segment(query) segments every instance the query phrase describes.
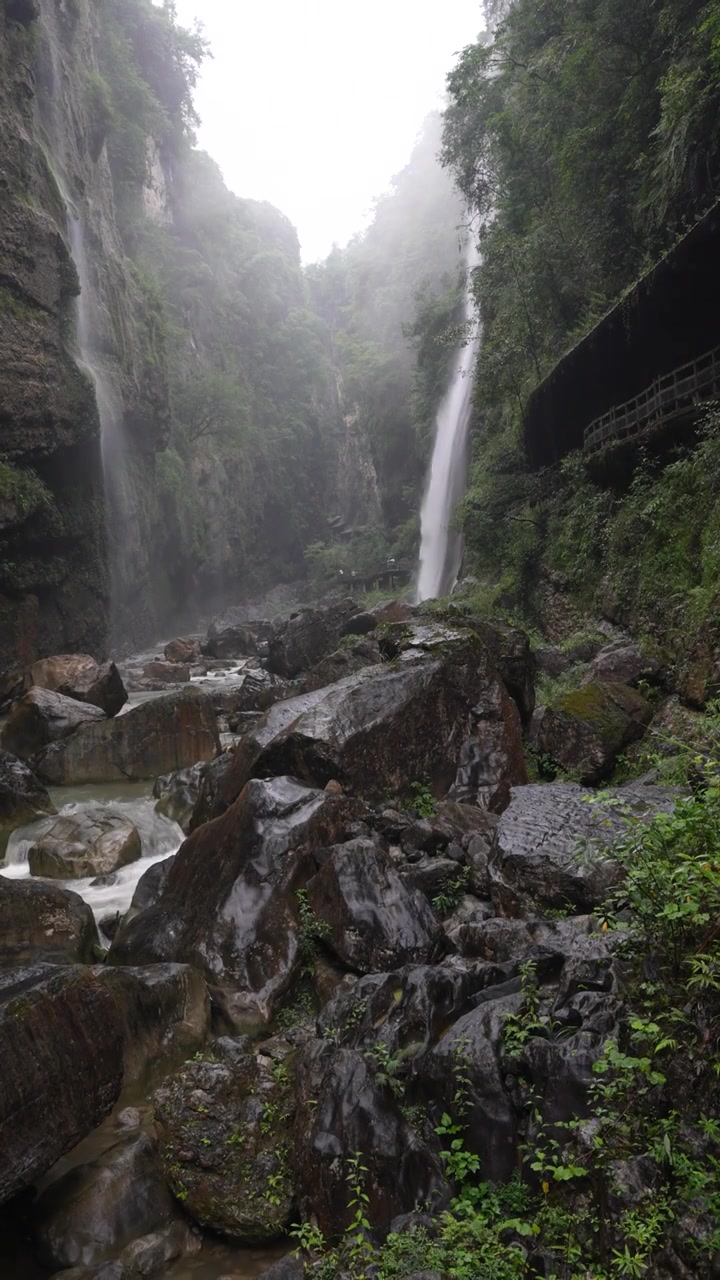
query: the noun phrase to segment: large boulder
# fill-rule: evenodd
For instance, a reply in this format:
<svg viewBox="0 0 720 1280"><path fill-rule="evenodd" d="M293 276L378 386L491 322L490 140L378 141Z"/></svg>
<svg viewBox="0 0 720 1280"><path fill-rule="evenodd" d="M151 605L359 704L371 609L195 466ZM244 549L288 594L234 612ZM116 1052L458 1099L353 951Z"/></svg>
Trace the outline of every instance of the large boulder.
<svg viewBox="0 0 720 1280"><path fill-rule="evenodd" d="M15 968L38 962L59 964L90 963L95 959L99 941L97 929L92 911L79 895L56 886L26 879L16 880L0 876L0 969Z"/></svg>
<svg viewBox="0 0 720 1280"><path fill-rule="evenodd" d="M291 1220L294 1188L287 1139L294 1109L287 1066L279 1073L272 1060L252 1053L243 1042L223 1039L214 1042L204 1060L188 1062L164 1083L155 1096L155 1117L164 1167L171 1190L181 1201L184 1209L199 1225L245 1243L259 1243L280 1236Z"/></svg>
<svg viewBox="0 0 720 1280"><path fill-rule="evenodd" d="M28 854L31 875L63 880L80 879L109 874L141 857L141 840L137 828L123 815L96 809L57 817L30 846Z"/></svg>
<svg viewBox="0 0 720 1280"><path fill-rule="evenodd" d="M124 1025L121 1010L109 989L98 978L97 970L89 968L62 969L42 967L0 975L0 1203L38 1178L106 1117L119 1095L123 1080Z"/></svg>
<svg viewBox="0 0 720 1280"><path fill-rule="evenodd" d="M418 963L429 959L439 939L440 929L426 899L421 892L404 884L386 853L369 839L358 838L328 851L321 868L307 886L307 900L316 917L324 923L323 940L345 967L361 973L379 971L409 963Z"/></svg>
<svg viewBox="0 0 720 1280"><path fill-rule="evenodd" d="M169 642L164 649L164 657L168 663L184 665L191 665L199 661L201 657L201 649L199 640L191 638L178 638Z"/></svg>
<svg viewBox="0 0 720 1280"><path fill-rule="evenodd" d="M173 1200L167 1188L155 1144L148 1135L140 1133L122 1137L94 1161L76 1166L52 1182L34 1204L32 1216L34 1242L43 1261L53 1268L93 1266L115 1256L136 1239L164 1228L172 1222L175 1212Z"/></svg>
<svg viewBox="0 0 720 1280"><path fill-rule="evenodd" d="M301 681L303 691L310 691L325 687L369 666L380 664L382 660L379 644L374 637L362 637L349 644L345 644L332 653L323 658Z"/></svg>
<svg viewBox="0 0 720 1280"><path fill-rule="evenodd" d="M368 1056L351 1049L338 1049L321 1040L300 1055L297 1070L297 1110L295 1126L295 1164L297 1171L299 1206L302 1220L316 1222L329 1238L339 1238L348 1227L354 1211L348 1204L349 1160L359 1153L363 1170L359 1175L363 1191L368 1197L367 1215L377 1230L387 1230L396 1215L413 1210L418 1203L431 1204L446 1188L440 1162L403 1114L395 1094L379 1078Z"/></svg>
<svg viewBox="0 0 720 1280"><path fill-rule="evenodd" d="M321 609L304 609L276 628L269 642L268 669L275 674L291 679L315 666L321 659L338 647L345 625L358 614L357 602L351 598L346 598Z"/></svg>
<svg viewBox="0 0 720 1280"><path fill-rule="evenodd" d="M658 655L627 636L623 636L603 647L592 660L587 671L583 676L582 685L598 681L633 686L641 680L652 680L657 678L661 670L661 663Z"/></svg>
<svg viewBox="0 0 720 1280"><path fill-rule="evenodd" d="M593 682L562 696L546 707L536 731L536 739L539 752L583 783L596 783L608 775L621 751L642 737L652 717L652 707L636 690L622 684Z"/></svg>
<svg viewBox="0 0 720 1280"><path fill-rule="evenodd" d="M361 670L334 685L278 703L238 745L222 796L230 804L250 777L289 774L319 787L334 779L364 795L382 795L388 790L410 793L413 783L426 778L434 795L443 796L453 787L453 798L501 810L508 799L510 787L526 780L519 713L496 673L488 650L472 632L431 623L411 624L387 638L394 656L391 662Z"/></svg>
<svg viewBox="0 0 720 1280"><path fill-rule="evenodd" d="M48 747L37 760L37 770L40 777L54 786L154 778L214 757L220 748L216 718L208 695L186 690L176 694L154 699L136 707L121 717L83 726L69 737Z"/></svg>
<svg viewBox="0 0 720 1280"><path fill-rule="evenodd" d="M0 737L3 748L25 760L31 759L49 745L74 733L80 726L90 723L100 723L106 720L105 713L100 708L80 702L55 691L33 686L13 707Z"/></svg>
<svg viewBox="0 0 720 1280"><path fill-rule="evenodd" d="M118 1099L122 1087L143 1081L149 1070L193 1052L205 1041L209 1028L209 998L205 983L195 970L177 965L118 970L84 966L62 967L41 964L0 974L0 1203L38 1179L104 1119Z"/></svg>
<svg viewBox="0 0 720 1280"><path fill-rule="evenodd" d="M18 827L26 825L37 819L56 812L45 786L40 782L27 765L15 756L0 749L0 855L4 854L9 834Z"/></svg>
<svg viewBox="0 0 720 1280"><path fill-rule="evenodd" d="M658 812L671 812L678 795L667 789L650 785L625 786L596 797L575 783L554 783L545 785L535 784L513 790L509 807L501 817L496 830L489 868L493 901L503 914L516 915L535 910L563 910L590 911L601 906L622 872L612 856L612 845L628 832L631 819L651 820Z"/></svg>
<svg viewBox="0 0 720 1280"><path fill-rule="evenodd" d="M216 659L234 659L256 655L258 651L258 639L255 627L251 624L238 624L226 626L219 624L212 624L209 630L207 639L202 645L202 653L206 656Z"/></svg>
<svg viewBox="0 0 720 1280"><path fill-rule="evenodd" d="M58 692L75 700L97 706L109 716L117 715L127 701L127 693L117 667L112 661L99 665L90 655L59 655L36 662L31 669L30 676L33 685Z"/></svg>
<svg viewBox="0 0 720 1280"><path fill-rule="evenodd" d="M159 960L181 960L197 966L207 976L229 1017L239 1024L269 1020L277 1002L287 990L302 965L302 945L297 890L305 886L318 867L317 852L340 841L353 820L358 807L346 799L310 789L291 779L279 778L269 782L250 781L234 806L222 817L198 829L185 841L175 858L159 901L120 929L108 955L112 964L149 963Z"/></svg>

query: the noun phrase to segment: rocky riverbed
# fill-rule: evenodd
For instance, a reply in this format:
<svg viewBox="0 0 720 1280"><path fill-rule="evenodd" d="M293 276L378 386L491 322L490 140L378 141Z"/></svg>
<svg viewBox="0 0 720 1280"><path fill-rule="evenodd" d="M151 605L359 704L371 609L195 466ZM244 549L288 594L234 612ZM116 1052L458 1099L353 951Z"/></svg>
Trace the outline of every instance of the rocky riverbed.
<svg viewBox="0 0 720 1280"><path fill-rule="evenodd" d="M395 601L362 613L351 599L272 623L250 620L177 641L115 669L61 656L33 671L4 723L0 761L0 827L6 846L0 889L0 1190L5 1212L3 1276L125 1280L154 1275L180 1280L303 1275L303 1262L286 1259L292 1223L312 1223L333 1241L349 1226L347 1163L360 1152L370 1221L379 1233L446 1207L454 1185L437 1130L464 1083L465 1142L488 1183L510 1179L533 1129L585 1115L593 1064L623 1017L624 991L616 937L603 927L602 906L621 873L612 849L630 814L644 822L673 809L679 794L649 774L610 788L608 805L593 805L588 787L609 778L617 756L660 728L674 702L659 666L626 637L599 637L582 660L575 689L536 709L537 672L564 666L561 651L534 651L523 632L450 612L438 617ZM528 964L537 984L537 1028L511 1054L504 1028L523 1011Z"/></svg>

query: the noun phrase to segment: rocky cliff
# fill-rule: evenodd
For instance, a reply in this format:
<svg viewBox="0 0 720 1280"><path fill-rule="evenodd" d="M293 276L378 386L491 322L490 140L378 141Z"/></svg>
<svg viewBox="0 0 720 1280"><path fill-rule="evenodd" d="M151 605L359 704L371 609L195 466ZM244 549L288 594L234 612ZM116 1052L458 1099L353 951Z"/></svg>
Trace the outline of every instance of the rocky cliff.
<svg viewBox="0 0 720 1280"><path fill-rule="evenodd" d="M326 326L310 308L294 229L276 209L230 195L212 161L193 149L191 85L204 50L200 36L177 29L169 13L144 0L125 5L116 0L4 0L0 6L0 590L0 676L7 682L39 655L65 650L103 651L110 644L138 644L212 602L298 574L306 545L327 533L327 515L338 512L349 523L378 518L376 489L368 447L343 419Z"/></svg>

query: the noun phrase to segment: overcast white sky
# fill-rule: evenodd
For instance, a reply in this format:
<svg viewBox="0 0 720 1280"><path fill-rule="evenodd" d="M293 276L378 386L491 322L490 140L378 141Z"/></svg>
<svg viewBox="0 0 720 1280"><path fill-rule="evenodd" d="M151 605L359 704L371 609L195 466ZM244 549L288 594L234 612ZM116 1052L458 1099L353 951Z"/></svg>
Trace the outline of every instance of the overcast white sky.
<svg viewBox="0 0 720 1280"><path fill-rule="evenodd" d="M242 196L269 200L287 214L298 229L305 262L325 256L335 240L343 245L364 223L373 200L405 164L424 116L437 104L455 54L476 37L482 25L480 0L178 0L178 16L186 26L201 18L215 57L206 66L196 100L203 122L199 143L217 160L231 189Z"/></svg>

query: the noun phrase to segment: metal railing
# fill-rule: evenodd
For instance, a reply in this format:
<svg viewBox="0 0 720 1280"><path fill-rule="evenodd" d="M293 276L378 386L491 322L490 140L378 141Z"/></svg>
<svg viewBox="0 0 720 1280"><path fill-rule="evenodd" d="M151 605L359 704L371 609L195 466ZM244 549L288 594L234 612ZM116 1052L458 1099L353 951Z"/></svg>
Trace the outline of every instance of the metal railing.
<svg viewBox="0 0 720 1280"><path fill-rule="evenodd" d="M635 397L593 421L584 431L584 452L594 453L608 443L630 438L646 428L658 425L696 404L720 395L720 346L666 375L659 377L647 388Z"/></svg>

